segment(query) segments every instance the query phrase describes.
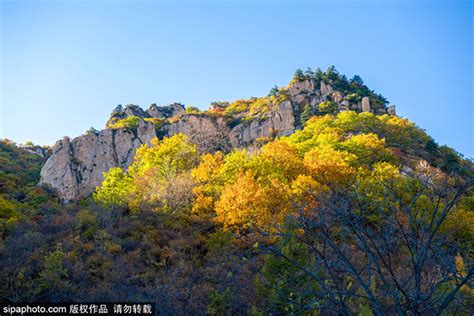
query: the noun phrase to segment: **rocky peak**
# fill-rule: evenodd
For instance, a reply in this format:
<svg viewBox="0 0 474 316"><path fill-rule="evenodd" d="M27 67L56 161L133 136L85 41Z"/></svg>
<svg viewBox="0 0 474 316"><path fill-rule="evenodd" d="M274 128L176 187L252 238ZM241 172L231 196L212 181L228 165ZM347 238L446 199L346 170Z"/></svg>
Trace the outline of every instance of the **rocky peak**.
<svg viewBox="0 0 474 316"><path fill-rule="evenodd" d="M129 104L122 110L114 110L111 114L109 119L106 124L106 128L108 128L118 121L124 119L128 117L136 116L142 118L147 118L151 116L146 112L139 106L137 105Z"/></svg>
<svg viewBox="0 0 474 316"><path fill-rule="evenodd" d="M106 124L106 128L111 128L113 124L121 120L125 119L129 117L139 117L140 119L151 118L169 118L181 115L185 113L185 109L183 104L178 103L174 103L166 106L157 106L154 102L145 112L140 106L131 104L127 105L123 110L116 111L115 109L111 114L110 117Z"/></svg>
<svg viewBox="0 0 474 316"><path fill-rule="evenodd" d="M177 116L181 115L185 113L185 108L183 104L179 103L175 103L165 106L158 107L154 102L146 111L146 112L150 117L157 118L168 118Z"/></svg>
<svg viewBox="0 0 474 316"><path fill-rule="evenodd" d="M141 107L137 105L130 104L128 105L127 105L123 111L123 115L126 117L133 116L137 116L142 118L149 117L148 113L144 111Z"/></svg>

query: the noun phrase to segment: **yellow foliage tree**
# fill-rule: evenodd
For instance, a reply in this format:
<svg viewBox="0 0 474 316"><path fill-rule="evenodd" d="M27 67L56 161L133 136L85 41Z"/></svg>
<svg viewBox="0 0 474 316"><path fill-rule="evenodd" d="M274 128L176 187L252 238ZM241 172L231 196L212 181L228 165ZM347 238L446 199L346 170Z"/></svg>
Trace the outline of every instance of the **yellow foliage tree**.
<svg viewBox="0 0 474 316"><path fill-rule="evenodd" d="M115 205L120 207L124 207L128 206L129 200L129 196L133 188L132 183L132 178L128 174L124 173L122 169L118 167L115 167L104 173L104 180L101 187L97 187L95 192L93 196L95 200L102 203L107 206L111 206Z"/></svg>
<svg viewBox="0 0 474 316"><path fill-rule="evenodd" d="M206 154L201 157L200 163L196 168L192 170L191 175L197 183L196 187L192 190L195 198L192 210L198 214L212 214L214 211L214 203L218 198L223 187L222 174L222 168L224 161L222 152L217 152L213 154Z"/></svg>
<svg viewBox="0 0 474 316"><path fill-rule="evenodd" d="M305 164L308 168L315 179L322 184L328 184L340 186L353 180L356 170L352 165L356 161L357 157L353 154L343 151L339 151L329 146L326 146L321 148L315 148L307 153L304 158Z"/></svg>
<svg viewBox="0 0 474 316"><path fill-rule="evenodd" d="M151 146L145 144L138 148L135 155L134 162L128 169L129 174L133 176L137 175L141 175L152 169L156 171L156 176L168 181L172 176L179 172L193 168L197 163L199 156L195 145L189 142L188 137L184 134L180 133L168 138L161 140L155 138L151 140Z"/></svg>
<svg viewBox="0 0 474 316"><path fill-rule="evenodd" d="M275 224L282 220L289 208L289 193L287 187L275 179L268 187L263 187L255 182L252 172L246 172L245 174L241 174L237 181L231 185L226 187L222 193L220 200L216 204L216 220L224 224L226 228L237 227L240 229L261 228L268 228L273 229Z"/></svg>
<svg viewBox="0 0 474 316"><path fill-rule="evenodd" d="M258 178L275 178L286 183L293 181L298 175L305 172L305 167L303 161L298 155L298 151L296 147L291 144L277 140L264 146L258 156L253 157L251 164L251 169Z"/></svg>
<svg viewBox="0 0 474 316"><path fill-rule="evenodd" d="M195 167L199 156L195 145L190 143L186 135L182 134L177 134L171 137L160 140L156 138L151 140L151 145L142 145L136 153L134 162L125 173L119 168L113 168L104 174L104 180L101 187L97 188L94 196L95 200L110 206L114 205L127 208L132 211L137 211L144 208L151 209L157 209L174 212L182 209L191 204L193 181L190 175L190 170Z"/></svg>

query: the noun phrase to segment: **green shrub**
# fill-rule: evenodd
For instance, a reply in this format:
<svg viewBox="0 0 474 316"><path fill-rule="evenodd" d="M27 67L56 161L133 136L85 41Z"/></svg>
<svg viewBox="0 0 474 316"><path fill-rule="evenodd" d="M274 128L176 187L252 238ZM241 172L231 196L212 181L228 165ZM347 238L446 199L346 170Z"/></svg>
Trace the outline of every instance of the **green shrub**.
<svg viewBox="0 0 474 316"><path fill-rule="evenodd" d="M307 120L313 116L313 110L311 106L311 104L307 103L304 107L303 112L301 114L301 123L304 124Z"/></svg>
<svg viewBox="0 0 474 316"><path fill-rule="evenodd" d="M285 101L289 100L289 96L288 91L287 89L280 89L278 94L275 98L276 104L279 104Z"/></svg>
<svg viewBox="0 0 474 316"><path fill-rule="evenodd" d="M137 116L129 116L110 125L109 127L113 129L128 128L130 129L138 127L139 121L140 123L141 118Z"/></svg>
<svg viewBox="0 0 474 316"><path fill-rule="evenodd" d="M250 100L244 100L240 99L242 100L238 100L232 103L226 108L225 113L227 115L234 115L248 110L250 105L253 102Z"/></svg>
<svg viewBox="0 0 474 316"><path fill-rule="evenodd" d="M336 103L332 101L326 101L319 104L318 113L318 114L322 115L331 114L335 114L338 112L338 108Z"/></svg>
<svg viewBox="0 0 474 316"><path fill-rule="evenodd" d="M208 314L213 315L225 315L231 313L232 305L232 294L229 288L225 288L227 289L219 293L217 290L213 290L210 295L209 302L207 309Z"/></svg>
<svg viewBox="0 0 474 316"><path fill-rule="evenodd" d="M351 93L349 94L344 98L351 103L355 103L359 101L361 99L358 95L357 93Z"/></svg>
<svg viewBox="0 0 474 316"><path fill-rule="evenodd" d="M250 105L250 115L257 115L262 114L267 112L269 108L271 102L270 98L266 97L268 98L260 98L254 99L252 103Z"/></svg>
<svg viewBox="0 0 474 316"><path fill-rule="evenodd" d="M154 124L156 129L158 129L165 125L166 124L168 124L168 120L163 118L146 118L144 119L146 122L150 122Z"/></svg>
<svg viewBox="0 0 474 316"><path fill-rule="evenodd" d="M123 106L120 104L119 104L114 108L113 112L116 113L118 113L123 111Z"/></svg>
<svg viewBox="0 0 474 316"><path fill-rule="evenodd" d="M86 135L93 134L97 133L98 132L94 127L90 127L85 133Z"/></svg>
<svg viewBox="0 0 474 316"><path fill-rule="evenodd" d="M278 86L275 85L273 88L272 87L268 95L269 97L273 97L277 96L278 92L279 92L278 90Z"/></svg>
<svg viewBox="0 0 474 316"><path fill-rule="evenodd" d="M187 106L185 110L185 113L191 114L195 113L199 113L200 111L197 107L193 106Z"/></svg>

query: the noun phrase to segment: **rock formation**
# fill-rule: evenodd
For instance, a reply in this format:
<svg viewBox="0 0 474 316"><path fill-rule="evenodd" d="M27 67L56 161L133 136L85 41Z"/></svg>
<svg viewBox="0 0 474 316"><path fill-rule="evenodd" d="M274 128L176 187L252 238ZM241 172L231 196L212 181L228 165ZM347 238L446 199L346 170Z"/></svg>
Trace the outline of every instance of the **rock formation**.
<svg viewBox="0 0 474 316"><path fill-rule="evenodd" d="M362 98L362 111L365 112L369 112L371 111L369 97L368 98L367 96Z"/></svg>
<svg viewBox="0 0 474 316"><path fill-rule="evenodd" d="M395 105L391 105L387 107L387 113L390 115L396 115L396 107Z"/></svg>
<svg viewBox="0 0 474 316"><path fill-rule="evenodd" d="M208 112L186 113L183 105L178 103L160 107L153 103L146 111L136 105L128 105L123 110L112 113L104 130L70 139L66 137L56 143L49 158L43 167L41 173L41 182L52 186L63 200L75 200L89 196L103 180L103 172L113 167L127 168L132 162L136 149L143 144L149 144L151 139L155 137L161 138L179 133L185 133L201 152L212 152L218 150L227 152L233 149L252 146L258 139L287 135L302 127L300 115L304 107L310 105L315 114L321 102L329 100L336 103L340 111L354 110L367 112L371 111L368 97L362 97L362 104L348 100L342 91L335 91L330 84L321 81L319 90L311 79L289 83L288 87L279 89L279 97L269 98L266 111L256 115L250 110L230 115L225 112L230 103L224 102L214 103ZM139 125L127 128L116 128L113 124L130 116L139 117ZM387 108L377 108L378 113L387 113ZM388 109L388 113L394 113L394 107Z"/></svg>
<svg viewBox="0 0 474 316"><path fill-rule="evenodd" d="M154 125L145 121L141 121L136 131L125 129L105 129L98 133L93 133L81 136L71 140L67 136L60 140L53 146L52 154L43 167L41 171L41 182L51 185L57 192L60 197L65 200L73 200L87 196L102 182L103 177L102 173L113 167L117 166L125 168L132 163L136 148L145 143L149 143L151 139L157 136Z"/></svg>
<svg viewBox="0 0 474 316"><path fill-rule="evenodd" d="M321 88L320 90L322 95L325 95L332 92L333 90L330 84L327 84L323 81L322 80L320 84Z"/></svg>
<svg viewBox="0 0 474 316"><path fill-rule="evenodd" d="M156 104L152 104L145 112L140 106L131 104L126 106L124 110L117 112L112 112L110 117L106 124L106 127L110 127L113 123L124 118L132 116L136 116L142 118L161 118L165 119L181 115L185 113L185 109L183 104L178 103L174 103L167 106L158 107Z"/></svg>
<svg viewBox="0 0 474 316"><path fill-rule="evenodd" d="M173 103L173 104L166 106L158 107L156 104L152 104L146 112L150 117L161 118L168 118L177 116L181 115L185 113L185 109L183 104L177 103Z"/></svg>

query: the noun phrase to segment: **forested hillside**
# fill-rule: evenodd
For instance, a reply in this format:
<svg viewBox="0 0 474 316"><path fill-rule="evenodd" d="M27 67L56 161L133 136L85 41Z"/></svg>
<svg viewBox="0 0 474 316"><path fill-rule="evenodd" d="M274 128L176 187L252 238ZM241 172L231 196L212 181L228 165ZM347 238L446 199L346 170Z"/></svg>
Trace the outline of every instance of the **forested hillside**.
<svg viewBox="0 0 474 316"><path fill-rule="evenodd" d="M1 225L0 254L0 299L10 301L155 301L162 315L287 315L366 315L417 314L470 315L473 302L473 232L474 226L473 163L446 146L438 146L432 138L410 121L387 113L342 109L326 99L315 108L301 107L301 126L292 133L261 137L249 146L227 150L202 150L183 133L154 138L138 148L129 167L111 167L91 196L63 204L50 187L38 185L40 169L45 159L4 140L0 145L0 217ZM338 75L333 78L318 77L314 82L327 82L359 101L369 94L373 108L385 109L386 99L368 89L358 77L350 81ZM266 113L265 107L284 93L277 90L261 100L213 106L221 112L231 111L241 122ZM138 127L129 116L112 116L109 128L132 130ZM294 80L303 82L317 76L328 76L328 72L296 72Z"/></svg>

